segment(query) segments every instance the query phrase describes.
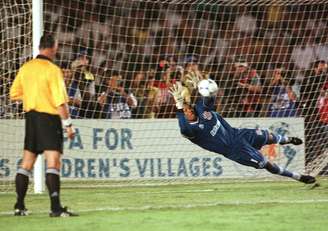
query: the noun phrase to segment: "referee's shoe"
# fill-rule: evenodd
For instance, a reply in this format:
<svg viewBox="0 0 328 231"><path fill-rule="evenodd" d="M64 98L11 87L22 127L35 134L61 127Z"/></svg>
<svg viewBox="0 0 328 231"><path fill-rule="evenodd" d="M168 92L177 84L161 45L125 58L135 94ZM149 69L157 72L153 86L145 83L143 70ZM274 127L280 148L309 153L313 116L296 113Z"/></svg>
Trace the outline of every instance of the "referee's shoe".
<svg viewBox="0 0 328 231"><path fill-rule="evenodd" d="M69 212L67 207L63 207L58 211L51 211L49 214L50 217L64 217L79 216L77 213L74 213L70 211Z"/></svg>
<svg viewBox="0 0 328 231"><path fill-rule="evenodd" d="M28 216L29 214L28 210L25 208L21 209L17 208L15 208L14 212L14 216Z"/></svg>

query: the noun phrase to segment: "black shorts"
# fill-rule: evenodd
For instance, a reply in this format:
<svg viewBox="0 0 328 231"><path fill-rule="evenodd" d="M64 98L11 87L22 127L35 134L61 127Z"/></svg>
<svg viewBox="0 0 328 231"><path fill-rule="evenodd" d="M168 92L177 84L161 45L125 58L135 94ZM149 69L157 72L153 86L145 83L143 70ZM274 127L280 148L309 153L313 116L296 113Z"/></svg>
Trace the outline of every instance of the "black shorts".
<svg viewBox="0 0 328 231"><path fill-rule="evenodd" d="M46 150L54 150L63 153L63 132L61 120L58 115L53 115L46 113L44 113L33 111L26 112L25 133L24 149L32 152L36 154L42 153Z"/></svg>

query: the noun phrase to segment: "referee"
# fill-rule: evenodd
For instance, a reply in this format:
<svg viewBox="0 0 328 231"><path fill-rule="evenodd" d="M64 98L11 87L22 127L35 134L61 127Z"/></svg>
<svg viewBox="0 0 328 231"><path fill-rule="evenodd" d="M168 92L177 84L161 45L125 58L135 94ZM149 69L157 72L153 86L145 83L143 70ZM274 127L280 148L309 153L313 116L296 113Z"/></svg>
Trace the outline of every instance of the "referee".
<svg viewBox="0 0 328 231"><path fill-rule="evenodd" d="M29 178L32 169L38 154L44 153L47 162L46 179L46 183L49 193L51 204L51 208L50 217L64 217L77 215L67 210L67 207L62 207L60 201L60 158L63 151L63 125L69 139L74 138L74 133L67 105L68 99L62 72L60 68L52 62L55 57L58 48L58 44L54 37L50 35L41 36L39 48L40 52L36 58L27 62L20 68L16 77L10 90L10 98L15 101L22 100L26 118L25 127L25 136L23 158L21 165L17 172L15 180L17 197L17 201L14 207L16 216L24 216L28 214L24 201L28 186Z"/></svg>

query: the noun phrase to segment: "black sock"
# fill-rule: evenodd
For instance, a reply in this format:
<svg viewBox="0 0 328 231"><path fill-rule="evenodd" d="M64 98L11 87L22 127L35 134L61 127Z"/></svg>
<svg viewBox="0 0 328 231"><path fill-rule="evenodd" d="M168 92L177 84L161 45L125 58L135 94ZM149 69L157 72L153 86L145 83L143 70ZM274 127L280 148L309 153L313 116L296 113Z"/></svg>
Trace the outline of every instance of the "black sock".
<svg viewBox="0 0 328 231"><path fill-rule="evenodd" d="M16 208L14 209L23 209L25 208L25 204L24 201L28 187L29 179L30 172L27 170L21 168L19 169L18 169L15 180L16 189L17 201L14 207Z"/></svg>
<svg viewBox="0 0 328 231"><path fill-rule="evenodd" d="M59 171L56 169L47 169L46 172L46 183L49 193L51 204L51 211L56 212L61 210L60 197L59 192L60 194L60 180Z"/></svg>

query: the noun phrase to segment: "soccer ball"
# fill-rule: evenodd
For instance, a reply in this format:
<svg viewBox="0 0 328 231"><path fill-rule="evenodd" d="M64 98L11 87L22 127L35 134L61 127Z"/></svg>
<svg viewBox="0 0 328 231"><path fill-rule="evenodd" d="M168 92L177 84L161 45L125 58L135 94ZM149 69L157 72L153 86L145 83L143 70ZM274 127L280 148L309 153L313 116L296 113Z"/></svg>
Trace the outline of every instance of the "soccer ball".
<svg viewBox="0 0 328 231"><path fill-rule="evenodd" d="M205 80L201 80L198 84L198 92L204 97L209 97L216 96L218 91L218 87L214 80L208 79L203 79Z"/></svg>

